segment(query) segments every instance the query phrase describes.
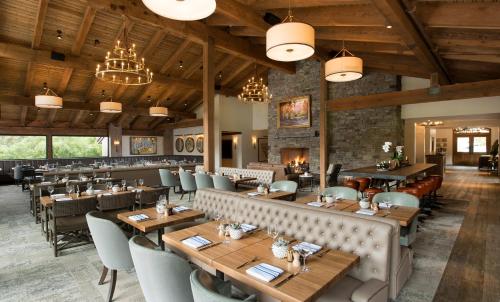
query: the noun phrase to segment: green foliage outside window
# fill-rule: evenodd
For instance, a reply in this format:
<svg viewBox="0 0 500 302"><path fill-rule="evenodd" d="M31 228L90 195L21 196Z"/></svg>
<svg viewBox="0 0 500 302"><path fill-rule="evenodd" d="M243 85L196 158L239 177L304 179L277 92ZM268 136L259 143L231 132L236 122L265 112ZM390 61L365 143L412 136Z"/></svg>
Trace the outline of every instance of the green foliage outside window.
<svg viewBox="0 0 500 302"><path fill-rule="evenodd" d="M107 146L103 146L99 137L82 137L60 136L53 136L52 140L53 158L66 158L89 157L101 157L103 147L107 149Z"/></svg>
<svg viewBox="0 0 500 302"><path fill-rule="evenodd" d="M46 136L0 136L0 160L28 159L46 159Z"/></svg>

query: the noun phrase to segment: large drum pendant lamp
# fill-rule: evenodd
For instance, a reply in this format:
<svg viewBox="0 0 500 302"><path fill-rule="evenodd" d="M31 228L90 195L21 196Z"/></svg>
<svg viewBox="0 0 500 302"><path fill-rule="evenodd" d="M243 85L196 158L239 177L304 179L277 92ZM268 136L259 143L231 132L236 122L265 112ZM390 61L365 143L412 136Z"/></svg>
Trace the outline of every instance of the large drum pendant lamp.
<svg viewBox="0 0 500 302"><path fill-rule="evenodd" d="M266 56L273 60L286 62L297 61L309 58L315 53L315 29L310 25L305 23L293 21L293 16L290 8L287 16L281 23L274 26L267 30L266 35Z"/></svg>
<svg viewBox="0 0 500 302"><path fill-rule="evenodd" d="M44 85L40 94L35 96L35 106L40 108L55 109L59 109L63 107L63 99L50 89L48 88L46 83L44 83Z"/></svg>
<svg viewBox="0 0 500 302"><path fill-rule="evenodd" d="M216 8L216 0L142 0L145 6L150 10L159 15L170 19L184 21L190 21L203 19L213 14Z"/></svg>
<svg viewBox="0 0 500 302"><path fill-rule="evenodd" d="M160 106L149 107L149 114L150 116L159 117L164 117L168 116L168 108Z"/></svg>
<svg viewBox="0 0 500 302"><path fill-rule="evenodd" d="M102 101L104 102L100 102L100 112L105 113L121 113L122 111L122 104L118 102L110 101Z"/></svg>
<svg viewBox="0 0 500 302"><path fill-rule="evenodd" d="M356 80L363 76L363 62L361 58L355 56L351 53L343 46L343 49L333 58L326 62L325 67L325 80L332 82L346 82Z"/></svg>

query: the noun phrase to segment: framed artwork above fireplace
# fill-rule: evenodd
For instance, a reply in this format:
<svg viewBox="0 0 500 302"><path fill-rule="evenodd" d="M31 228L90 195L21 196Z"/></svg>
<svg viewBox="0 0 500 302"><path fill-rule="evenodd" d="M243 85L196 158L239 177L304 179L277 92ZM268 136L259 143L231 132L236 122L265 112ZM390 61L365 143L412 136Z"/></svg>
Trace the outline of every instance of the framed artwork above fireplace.
<svg viewBox="0 0 500 302"><path fill-rule="evenodd" d="M278 112L277 125L278 128L309 128L311 124L310 115L310 111L311 106L310 101L310 96L309 95L305 96L294 97L288 98L278 103L277 114Z"/></svg>

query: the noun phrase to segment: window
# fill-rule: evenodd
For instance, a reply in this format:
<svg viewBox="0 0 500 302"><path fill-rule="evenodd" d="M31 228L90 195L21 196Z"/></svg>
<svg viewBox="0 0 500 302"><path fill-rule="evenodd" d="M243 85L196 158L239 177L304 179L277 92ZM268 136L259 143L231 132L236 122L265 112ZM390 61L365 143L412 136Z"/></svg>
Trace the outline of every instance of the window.
<svg viewBox="0 0 500 302"><path fill-rule="evenodd" d="M46 159L46 136L0 136L0 160L30 159Z"/></svg>
<svg viewBox="0 0 500 302"><path fill-rule="evenodd" d="M462 153L469 153L470 151L469 137L457 137L457 152Z"/></svg>
<svg viewBox="0 0 500 302"><path fill-rule="evenodd" d="M473 152L476 153L486 153L487 151L487 137L477 137L477 136L473 138Z"/></svg>
<svg viewBox="0 0 500 302"><path fill-rule="evenodd" d="M108 137L98 137L76 136L53 136L52 140L53 158L69 158L92 157L99 157L108 156Z"/></svg>

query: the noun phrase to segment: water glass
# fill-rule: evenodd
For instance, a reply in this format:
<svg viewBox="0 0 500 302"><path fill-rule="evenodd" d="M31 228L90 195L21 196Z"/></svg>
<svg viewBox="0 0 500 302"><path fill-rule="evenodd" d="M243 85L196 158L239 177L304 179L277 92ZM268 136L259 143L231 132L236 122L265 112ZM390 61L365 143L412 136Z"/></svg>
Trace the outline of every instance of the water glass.
<svg viewBox="0 0 500 302"><path fill-rule="evenodd" d="M127 182L126 179L122 179L121 182L122 186L125 187Z"/></svg>
<svg viewBox="0 0 500 302"><path fill-rule="evenodd" d="M274 241L279 235L279 232L276 226L275 225L271 225L267 227L267 233L269 237L273 238Z"/></svg>
<svg viewBox="0 0 500 302"><path fill-rule="evenodd" d="M165 202L161 199L156 202L156 211L160 214L164 214L165 212Z"/></svg>
<svg viewBox="0 0 500 302"><path fill-rule="evenodd" d="M144 179L141 178L138 180L139 186L143 186L144 184Z"/></svg>
<svg viewBox="0 0 500 302"><path fill-rule="evenodd" d="M54 186L48 186L47 188L47 192L48 191L50 195L52 195L54 191Z"/></svg>
<svg viewBox="0 0 500 302"><path fill-rule="evenodd" d="M86 187L88 190L92 190L93 188L93 184L89 182L90 183L87 183Z"/></svg>
<svg viewBox="0 0 500 302"><path fill-rule="evenodd" d="M302 267L301 271L304 272L309 272L311 270L309 266L306 265L306 263L307 257L311 255L311 252L309 250L301 249L300 248L299 253L302 258Z"/></svg>

